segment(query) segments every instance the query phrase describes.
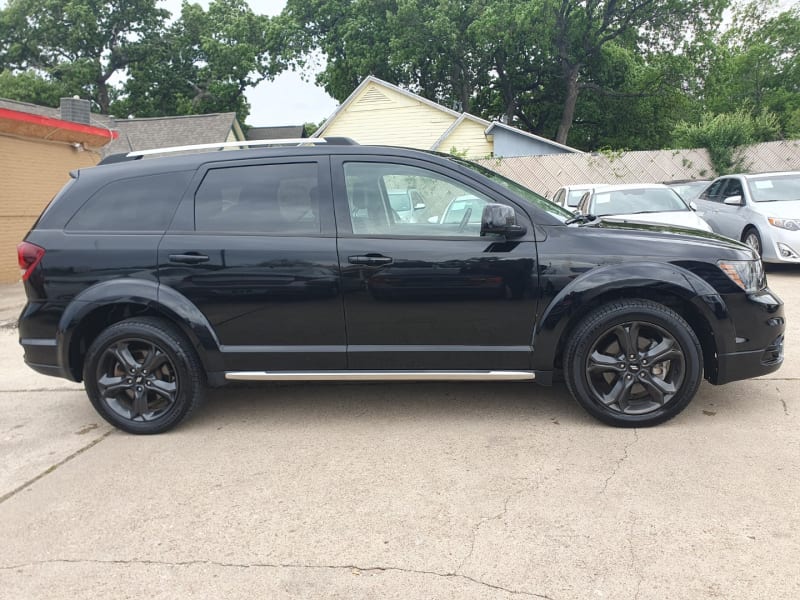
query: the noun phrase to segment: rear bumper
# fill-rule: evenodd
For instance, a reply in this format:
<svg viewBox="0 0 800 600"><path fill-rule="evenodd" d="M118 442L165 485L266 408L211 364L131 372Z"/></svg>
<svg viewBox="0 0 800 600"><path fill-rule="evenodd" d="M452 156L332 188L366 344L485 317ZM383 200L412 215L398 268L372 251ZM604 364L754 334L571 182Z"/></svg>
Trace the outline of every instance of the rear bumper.
<svg viewBox="0 0 800 600"><path fill-rule="evenodd" d="M52 339L30 338L21 338L20 343L24 350L24 361L30 368L37 372L42 374L71 380L75 380L71 373L58 364L58 358L56 340Z"/></svg>

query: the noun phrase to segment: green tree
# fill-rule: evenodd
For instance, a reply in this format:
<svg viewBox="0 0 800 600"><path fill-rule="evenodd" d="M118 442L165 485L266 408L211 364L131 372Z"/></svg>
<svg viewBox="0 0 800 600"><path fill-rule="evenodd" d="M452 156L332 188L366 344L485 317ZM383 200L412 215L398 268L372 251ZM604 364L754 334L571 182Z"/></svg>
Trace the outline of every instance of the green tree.
<svg viewBox="0 0 800 600"><path fill-rule="evenodd" d="M609 125L602 115L603 104L637 104L637 114L662 121L648 139L667 140L674 123L672 110L660 117L670 98L675 100L679 94L665 94L666 88L681 89L681 83L695 79L690 61L669 60L689 53L716 21L729 0L333 0L289 0L281 17L288 38L281 46L282 56L299 68L316 50L326 58L326 66L317 80L336 98L342 102L369 73L441 103L489 118L500 118L521 128L567 142L572 125L597 123L591 135L585 126L578 136L579 143L593 144Z"/></svg>
<svg viewBox="0 0 800 600"><path fill-rule="evenodd" d="M183 3L180 17L163 34L143 41L144 52L130 64L130 74L119 97L113 105L114 112L121 115L151 116L236 111L242 123L250 111L244 91L278 72L280 63L271 59L267 49L274 29L268 17L255 14L244 0L215 0L210 3L207 11L197 4Z"/></svg>
<svg viewBox="0 0 800 600"><path fill-rule="evenodd" d="M112 96L112 78L125 72L131 62L136 59L143 39L156 35L160 32L169 13L156 7L156 0L9 0L6 8L0 12L0 70L13 74L6 76L6 84L15 85L17 94L32 94L18 99L38 101L51 96L42 92L40 81L52 81L59 92L76 93L89 97L100 112L108 113Z"/></svg>
<svg viewBox="0 0 800 600"><path fill-rule="evenodd" d="M713 113L728 113L745 107L755 116L766 110L778 116L781 133L784 137L800 136L800 128L796 125L800 119L800 6L776 15L768 9L775 3L759 1L740 7L733 19L733 26L721 35L711 59L705 89L706 109Z"/></svg>

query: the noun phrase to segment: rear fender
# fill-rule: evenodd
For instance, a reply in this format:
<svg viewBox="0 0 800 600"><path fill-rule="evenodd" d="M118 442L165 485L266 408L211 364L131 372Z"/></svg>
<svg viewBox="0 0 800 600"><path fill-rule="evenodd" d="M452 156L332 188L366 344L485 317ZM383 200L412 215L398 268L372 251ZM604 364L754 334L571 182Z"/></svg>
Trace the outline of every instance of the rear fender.
<svg viewBox="0 0 800 600"><path fill-rule="evenodd" d="M140 307L143 314L155 314L177 326L191 342L207 373L223 372L224 368L219 342L205 316L187 299L174 290L167 288L159 288L159 284L153 281L134 279L117 279L103 282L86 289L72 300L61 316L56 334L59 364L77 380L81 375L76 369L73 346L77 341L76 334L80 333L82 324L98 310L107 310L116 306Z"/></svg>

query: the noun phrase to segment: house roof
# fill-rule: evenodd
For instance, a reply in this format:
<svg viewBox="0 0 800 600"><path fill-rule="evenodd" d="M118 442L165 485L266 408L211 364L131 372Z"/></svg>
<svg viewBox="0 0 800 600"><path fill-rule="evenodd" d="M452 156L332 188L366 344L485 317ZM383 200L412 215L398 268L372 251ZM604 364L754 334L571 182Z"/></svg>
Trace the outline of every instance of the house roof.
<svg viewBox="0 0 800 600"><path fill-rule="evenodd" d="M454 121L447 130L446 129L430 149L436 150L458 126L466 120L475 122L485 127L484 135L488 136L493 135L493 131L498 128L559 149L570 153L581 152L576 149L499 122L491 122L466 112L457 112L414 93L370 75L363 80L359 85L311 137L321 137L329 125L356 100L364 89L372 83L392 90L398 93L453 117Z"/></svg>
<svg viewBox="0 0 800 600"><path fill-rule="evenodd" d="M81 143L91 147L101 147L118 137L118 133L108 129L47 116L39 112L35 113L7 108L9 103L3 102L4 106L0 106L0 132L25 137L67 143ZM15 103L19 109L21 103Z"/></svg>
<svg viewBox="0 0 800 600"><path fill-rule="evenodd" d="M103 149L103 154L125 153L136 150L144 150L193 144L226 142L232 130L237 140L245 139L234 112L198 115L110 120L110 127L119 131L119 138Z"/></svg>
<svg viewBox="0 0 800 600"><path fill-rule="evenodd" d="M485 133L488 135L492 135L495 129L501 129L517 135L523 136L560 149L570 153L583 153L582 151L556 142L552 140L527 132L500 122L492 122L486 130Z"/></svg>
<svg viewBox="0 0 800 600"><path fill-rule="evenodd" d="M236 139L245 139L234 112L197 115L126 119L116 119L110 116L93 113L90 116L91 126L108 133L113 129L117 134L112 142L101 148L102 156L118 153L126 153L131 151L194 144L225 142L233 129ZM0 109L8 109L61 121L61 113L60 109L0 98ZM67 120L62 123L72 123Z"/></svg>
<svg viewBox="0 0 800 600"><path fill-rule="evenodd" d="M286 139L294 139L307 137L304 125L292 125L290 126L252 127L246 132L246 140L263 140Z"/></svg>

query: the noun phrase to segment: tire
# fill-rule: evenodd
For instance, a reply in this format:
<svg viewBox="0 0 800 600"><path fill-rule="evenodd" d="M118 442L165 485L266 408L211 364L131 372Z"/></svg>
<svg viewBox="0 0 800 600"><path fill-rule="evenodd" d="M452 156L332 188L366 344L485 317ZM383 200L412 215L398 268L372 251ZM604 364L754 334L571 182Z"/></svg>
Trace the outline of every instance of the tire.
<svg viewBox="0 0 800 600"><path fill-rule="evenodd" d="M762 242L759 234L757 230L753 227L748 227L744 232L742 236L742 242L750 247L755 250L759 257L762 255Z"/></svg>
<svg viewBox="0 0 800 600"><path fill-rule="evenodd" d="M171 429L184 419L200 405L205 394L204 371L190 343L180 331L169 323L159 319L143 317L123 321L110 326L97 337L86 354L83 373L86 391L93 406L104 419L121 430L134 434L157 434Z"/></svg>
<svg viewBox="0 0 800 600"><path fill-rule="evenodd" d="M569 337L564 354L564 374L569 391L582 407L594 417L610 425L620 427L648 427L667 421L681 412L693 398L702 380L703 358L700 344L694 332L685 320L671 309L652 301L641 299L626 299L608 303L593 311L580 322ZM631 339L632 332L637 339Z"/></svg>

